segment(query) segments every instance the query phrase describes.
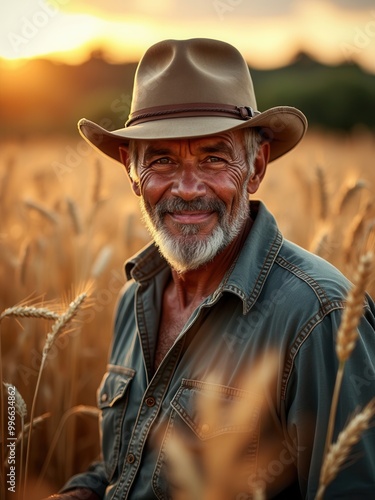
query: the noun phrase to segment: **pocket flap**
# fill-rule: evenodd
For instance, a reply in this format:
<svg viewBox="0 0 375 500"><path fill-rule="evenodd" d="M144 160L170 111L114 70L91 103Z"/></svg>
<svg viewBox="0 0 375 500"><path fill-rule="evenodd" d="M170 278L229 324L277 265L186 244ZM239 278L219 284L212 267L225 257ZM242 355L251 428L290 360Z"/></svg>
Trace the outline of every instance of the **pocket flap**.
<svg viewBox="0 0 375 500"><path fill-rule="evenodd" d="M97 403L99 408L102 409L107 407L111 407L119 400L123 397L131 381L134 377L135 373L133 369L121 367L119 366L109 365L108 370L103 377L103 378L97 392Z"/></svg>
<svg viewBox="0 0 375 500"><path fill-rule="evenodd" d="M262 399L259 394L251 393L240 389L194 380L183 379L180 387L171 402L172 407L201 440L205 440L223 434L234 432L250 433L255 431L259 423Z"/></svg>

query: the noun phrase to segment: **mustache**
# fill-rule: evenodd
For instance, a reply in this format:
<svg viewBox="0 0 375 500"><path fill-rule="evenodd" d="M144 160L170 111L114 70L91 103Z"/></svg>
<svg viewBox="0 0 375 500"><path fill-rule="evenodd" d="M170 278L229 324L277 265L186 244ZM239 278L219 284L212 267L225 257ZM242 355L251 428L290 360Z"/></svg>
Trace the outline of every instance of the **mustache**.
<svg viewBox="0 0 375 500"><path fill-rule="evenodd" d="M178 197L175 198L161 201L155 206L157 214L161 217L168 213L178 212L182 211L186 212L191 211L210 211L217 212L221 216L225 215L226 209L225 204L220 200L207 199L203 198L199 198L189 201L184 200Z"/></svg>

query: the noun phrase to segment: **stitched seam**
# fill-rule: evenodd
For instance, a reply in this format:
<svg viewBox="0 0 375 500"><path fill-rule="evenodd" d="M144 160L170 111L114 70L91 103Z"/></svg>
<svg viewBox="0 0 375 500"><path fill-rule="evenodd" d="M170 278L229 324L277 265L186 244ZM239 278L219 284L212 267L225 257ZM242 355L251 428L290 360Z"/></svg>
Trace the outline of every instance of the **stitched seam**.
<svg viewBox="0 0 375 500"><path fill-rule="evenodd" d="M331 302L323 288L310 276L306 272L301 269L280 256L276 257L276 263L285 269L292 273L303 281L311 287L318 299L323 309L331 303Z"/></svg>
<svg viewBox="0 0 375 500"><path fill-rule="evenodd" d="M335 310L344 309L345 305L344 301L334 301L327 307L321 308L319 312L308 321L289 350L289 356L285 364L282 377L281 396L281 400L285 400L288 385L293 368L295 359L301 347L306 340L317 325L321 323L328 314Z"/></svg>
<svg viewBox="0 0 375 500"><path fill-rule="evenodd" d="M264 283L273 265L279 251L283 239L281 234L278 230L277 233L273 241L265 259L264 264L261 269L259 273L254 286L251 294L248 299L246 303L246 309L243 313L247 314L252 306L255 302L261 291ZM239 293L241 291L237 289Z"/></svg>

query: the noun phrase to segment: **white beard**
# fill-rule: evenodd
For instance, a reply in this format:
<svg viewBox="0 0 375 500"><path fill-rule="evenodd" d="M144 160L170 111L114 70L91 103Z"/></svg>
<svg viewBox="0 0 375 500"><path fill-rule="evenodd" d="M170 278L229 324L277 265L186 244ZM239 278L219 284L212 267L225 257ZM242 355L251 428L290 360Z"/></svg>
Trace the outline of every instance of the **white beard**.
<svg viewBox="0 0 375 500"><path fill-rule="evenodd" d="M210 201L203 198L187 202L179 198L175 198L160 203L153 209L145 203L143 197L139 198L144 222L160 252L174 270L180 273L196 269L213 260L215 256L232 242L242 229L249 215L249 201L245 182L238 205L231 214L227 214L225 204L219 200ZM164 223L163 219L166 212L189 210L215 210L218 216L218 222L210 235L199 236L200 224L176 224L181 236L171 235Z"/></svg>

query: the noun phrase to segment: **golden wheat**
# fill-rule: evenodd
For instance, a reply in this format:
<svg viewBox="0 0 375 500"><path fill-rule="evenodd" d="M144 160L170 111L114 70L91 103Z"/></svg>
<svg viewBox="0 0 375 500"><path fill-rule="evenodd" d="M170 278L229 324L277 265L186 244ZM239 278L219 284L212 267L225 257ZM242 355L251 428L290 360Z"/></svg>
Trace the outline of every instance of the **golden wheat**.
<svg viewBox="0 0 375 500"><path fill-rule="evenodd" d="M322 500L327 487L336 477L340 469L347 459L352 448L361 438L363 434L369 427L372 419L375 415L375 397L366 406L363 410L352 418L344 429L339 434L336 442L331 445L325 458L322 467L322 471L319 488L317 493L316 500Z"/></svg>
<svg viewBox="0 0 375 500"><path fill-rule="evenodd" d="M47 334L45 344L43 350L43 358L47 357L48 353L56 340L66 329L78 312L79 309L87 297L87 293L84 292L71 302L66 312L62 314L57 318L56 322L53 326L51 332Z"/></svg>
<svg viewBox="0 0 375 500"><path fill-rule="evenodd" d="M149 238L140 221L137 200L132 194L123 171L110 160L88 154L76 168L69 168L63 176L58 177L51 166L55 160L65 163L67 144L75 149L78 143L74 137L52 137L42 140L20 140L1 141L0 166L0 278L4 286L0 290L0 312L32 293L50 299L63 296L78 280L88 278L103 248L110 243L114 252L104 266L95 274L100 292L109 299L93 307L95 315L82 324L82 337L78 345L70 341L54 362L47 365L36 413L41 414L51 408L55 411L36 426L38 446L33 447L30 475L39 473L38 464L42 463L62 417L72 404L94 405L96 390L105 368L110 341L113 310L121 285L118 277L123 274L123 261L147 242ZM341 138L310 131L303 142L290 154L269 165L268 173L257 194L273 212L286 238L308 248L321 230L320 214L330 214L323 220L330 226L325 244L315 248L352 278L352 263L357 259L366 226L375 216L374 197L375 173L370 160L375 157L374 135L362 130ZM35 353L40 351L45 333L36 318L20 331L17 321L3 321L1 360L3 364L4 378L19 387L29 408L36 375L40 360ZM83 470L99 453L95 421L82 424L78 422L72 443L74 454L69 465L76 472ZM67 478L67 456L64 435L51 458L46 478L51 485L51 492L59 489ZM79 207L82 231L79 235L73 230L66 202L67 194ZM316 164L320 166L324 179L325 201L315 205L317 190ZM353 222L359 210L362 220L354 227ZM24 207L40 216L30 218ZM368 292L375 294L374 282L370 282ZM74 378L70 369L72 365L77 367ZM82 263L88 263L85 276ZM23 200L32 200L26 206ZM67 427L74 427L69 420Z"/></svg>
<svg viewBox="0 0 375 500"><path fill-rule="evenodd" d="M363 312L364 304L364 299L367 286L374 260L374 255L371 251L366 254L361 256L359 262L356 274L354 278L354 284L347 297L347 304L344 310L341 323L337 334L336 351L339 361L344 362L350 357L351 353L355 346L358 335L357 327Z"/></svg>
<svg viewBox="0 0 375 500"><path fill-rule="evenodd" d="M30 306L13 306L3 311L0 315L0 321L6 317L18 317L37 318L41 318L49 320L55 320L55 321L59 319L59 314L46 308Z"/></svg>

